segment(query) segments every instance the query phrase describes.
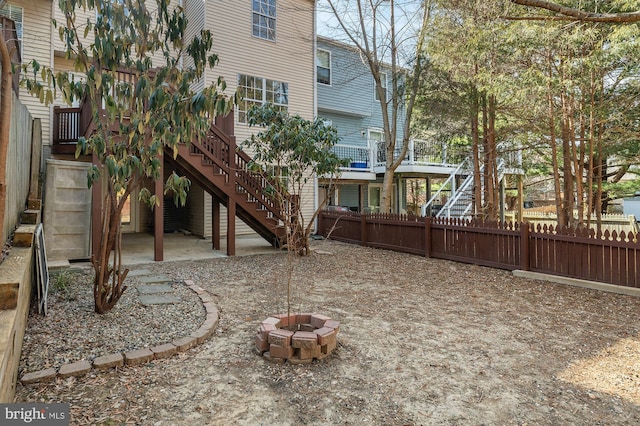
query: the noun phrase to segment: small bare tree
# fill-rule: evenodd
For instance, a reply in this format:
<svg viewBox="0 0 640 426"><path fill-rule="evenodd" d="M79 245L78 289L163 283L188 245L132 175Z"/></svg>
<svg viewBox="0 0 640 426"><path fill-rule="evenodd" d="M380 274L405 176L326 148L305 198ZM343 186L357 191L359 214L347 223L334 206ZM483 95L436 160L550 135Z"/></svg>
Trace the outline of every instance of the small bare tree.
<svg viewBox="0 0 640 426"><path fill-rule="evenodd" d="M326 199L314 209L310 217L306 216L304 205L308 188L315 184L315 177L326 177L331 184L340 172L340 167L347 165L347 160L341 159L331 150L339 140L336 129L318 118L313 121L307 120L297 115L292 116L270 103L260 107L254 107L248 111L248 124L266 128L242 143L240 147L254 153L252 167L256 171L267 176L271 184L266 190L277 203L283 215L283 242L286 246L289 256L289 265L287 279L287 289L288 315L291 310L291 281L294 261L293 256L310 254L309 241L315 220L327 201Z"/></svg>

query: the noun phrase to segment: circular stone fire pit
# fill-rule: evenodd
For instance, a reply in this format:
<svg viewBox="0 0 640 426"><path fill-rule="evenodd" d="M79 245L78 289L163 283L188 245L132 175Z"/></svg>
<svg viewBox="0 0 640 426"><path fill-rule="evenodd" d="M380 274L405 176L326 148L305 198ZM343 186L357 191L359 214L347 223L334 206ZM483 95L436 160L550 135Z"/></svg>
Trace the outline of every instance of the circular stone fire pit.
<svg viewBox="0 0 640 426"><path fill-rule="evenodd" d="M337 346L336 336L339 330L340 323L324 315L307 313L296 313L291 315L283 314L274 315L264 320L260 325L255 340L255 346L258 353L267 359L275 362L310 363L315 359L325 359Z"/></svg>

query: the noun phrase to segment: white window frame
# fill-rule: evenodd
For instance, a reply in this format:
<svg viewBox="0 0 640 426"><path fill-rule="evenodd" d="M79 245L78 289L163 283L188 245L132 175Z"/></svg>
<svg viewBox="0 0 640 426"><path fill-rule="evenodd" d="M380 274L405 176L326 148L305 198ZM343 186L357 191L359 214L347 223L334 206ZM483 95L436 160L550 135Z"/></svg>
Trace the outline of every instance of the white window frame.
<svg viewBox="0 0 640 426"><path fill-rule="evenodd" d="M378 128L372 127L373 128L368 128L368 132L367 137L368 135L368 141L370 141L375 140L372 138L372 134L378 134L380 135L380 139L375 139L376 143L377 142L379 141L384 142L385 138L384 134L384 130L382 128Z"/></svg>
<svg viewBox="0 0 640 426"><path fill-rule="evenodd" d="M15 25L16 32L18 39L18 43L21 53L23 50L23 40L24 32L23 34L24 26L24 10L22 7L13 5L8 3L0 10L0 16L3 16L13 20ZM14 19L19 13L19 20ZM24 55L22 52L21 54L23 57Z"/></svg>
<svg viewBox="0 0 640 426"><path fill-rule="evenodd" d="M316 79L317 83L326 85L331 86L332 82L332 56L330 51L322 49L317 49L316 58ZM328 67L322 66L319 62L319 56L320 52L328 54ZM320 81L319 78L320 74L317 70L321 68L328 70L328 82Z"/></svg>
<svg viewBox="0 0 640 426"><path fill-rule="evenodd" d="M385 91L385 97L387 101L388 99L388 77L387 72L380 72L380 79L381 85L384 89ZM374 96L376 101L380 101L376 87L375 80L374 82Z"/></svg>
<svg viewBox="0 0 640 426"><path fill-rule="evenodd" d="M276 0L252 0L252 35L255 37L271 41L276 41L277 9ZM273 13L269 13L271 8Z"/></svg>
<svg viewBox="0 0 640 426"><path fill-rule="evenodd" d="M246 115L251 106L259 106L269 102L280 108L281 110L288 111L288 100L289 96L288 87L288 83L265 78L252 76L244 74L238 74L237 79L238 85L236 90L240 94L241 98L238 108L238 123L247 124L247 119ZM243 79L245 83L254 83L251 85L243 84Z"/></svg>

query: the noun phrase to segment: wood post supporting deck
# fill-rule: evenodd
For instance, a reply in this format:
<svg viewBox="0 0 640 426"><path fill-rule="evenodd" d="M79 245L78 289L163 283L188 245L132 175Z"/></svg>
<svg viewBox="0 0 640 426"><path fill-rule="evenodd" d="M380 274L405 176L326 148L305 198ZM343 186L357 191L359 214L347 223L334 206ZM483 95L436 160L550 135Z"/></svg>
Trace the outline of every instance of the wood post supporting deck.
<svg viewBox="0 0 640 426"><path fill-rule="evenodd" d="M234 199L229 199L227 209L227 256L235 256L235 223L236 207L236 203Z"/></svg>
<svg viewBox="0 0 640 426"><path fill-rule="evenodd" d="M220 199L216 196L212 194L212 250L220 250Z"/></svg>

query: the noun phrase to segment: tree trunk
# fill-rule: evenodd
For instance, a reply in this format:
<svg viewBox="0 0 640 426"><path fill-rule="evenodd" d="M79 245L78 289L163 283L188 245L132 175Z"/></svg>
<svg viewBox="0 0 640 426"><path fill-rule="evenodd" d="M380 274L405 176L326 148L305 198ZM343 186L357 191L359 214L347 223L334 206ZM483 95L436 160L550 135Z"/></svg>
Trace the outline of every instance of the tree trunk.
<svg viewBox="0 0 640 426"><path fill-rule="evenodd" d="M583 114L580 114L580 142L578 147L575 139L573 145L574 165L574 169L576 172L576 193L578 216L578 220L577 227L583 227L585 223L585 203L584 184L583 177L584 179L585 141L586 136L585 131L585 126Z"/></svg>
<svg viewBox="0 0 640 426"><path fill-rule="evenodd" d="M562 109L562 144L563 166L563 207L562 211L563 217L563 223L567 226L572 227L574 220L573 209L574 211L574 189L573 178L571 141L573 138L571 128L570 120L571 112L566 93L561 93Z"/></svg>
<svg viewBox="0 0 640 426"><path fill-rule="evenodd" d="M599 233L602 229L602 193L603 189L604 167L605 159L604 159L601 132L602 124L597 134L597 159L596 163L597 171L596 177L597 181L597 187L595 201L596 214L597 230Z"/></svg>
<svg viewBox="0 0 640 426"><path fill-rule="evenodd" d="M498 220L500 191L498 189L500 186L497 159L497 146L495 126L496 114L496 97L492 93L488 98L488 124L487 149L485 153L490 168L485 172L489 174L489 190L488 194L490 202L488 210L489 220L494 221Z"/></svg>
<svg viewBox="0 0 640 426"><path fill-rule="evenodd" d="M493 189L490 180L490 173L491 167L489 153L489 134L487 97L486 93L483 93L481 99L482 116L483 136L483 170L482 183L483 187L482 220L484 221L489 219L492 206L493 194Z"/></svg>
<svg viewBox="0 0 640 426"><path fill-rule="evenodd" d="M588 192L587 195L587 209L588 213L587 218L587 226L590 230L591 224L591 216L593 212L594 204L594 190L593 186L594 172L594 161L595 133L596 128L595 117L595 77L593 69L590 74L590 106L589 129L589 162L587 170L586 184Z"/></svg>
<svg viewBox="0 0 640 426"><path fill-rule="evenodd" d="M10 127L12 104L12 67L10 55L5 42L4 36L2 31L0 31L0 58L2 70L0 97L0 246L3 246L7 237L4 231L4 224L6 201L6 166L8 151L10 132Z"/></svg>
<svg viewBox="0 0 640 426"><path fill-rule="evenodd" d="M127 287L123 285L129 270L127 269L122 270L121 253L121 217L124 204L132 189L128 188L119 201L111 183L104 201L102 222L103 230L99 245L100 257L92 259L95 271L94 284L94 308L96 313L102 314L111 310L117 303ZM113 253L113 263L110 262L110 253Z"/></svg>
<svg viewBox="0 0 640 426"><path fill-rule="evenodd" d="M384 174L381 194L380 207L380 212L390 213L392 208L393 184L395 173L395 169L387 167Z"/></svg>
<svg viewBox="0 0 640 426"><path fill-rule="evenodd" d="M474 206L473 211L476 218L480 215L482 204L482 186L480 169L479 148L479 105L478 92L476 88L472 86L471 93L471 112L470 117L471 121L472 143L472 156L473 166L474 188L474 195L473 200Z"/></svg>
<svg viewBox="0 0 640 426"><path fill-rule="evenodd" d="M558 224L561 228L567 225L563 220L562 211L562 206L561 189L559 171L556 136L554 112L554 105L553 101L554 95L552 89L552 85L553 69L551 52L549 52L548 57L548 108L549 130L549 139L552 155L552 164L554 175L554 186L556 210Z"/></svg>

